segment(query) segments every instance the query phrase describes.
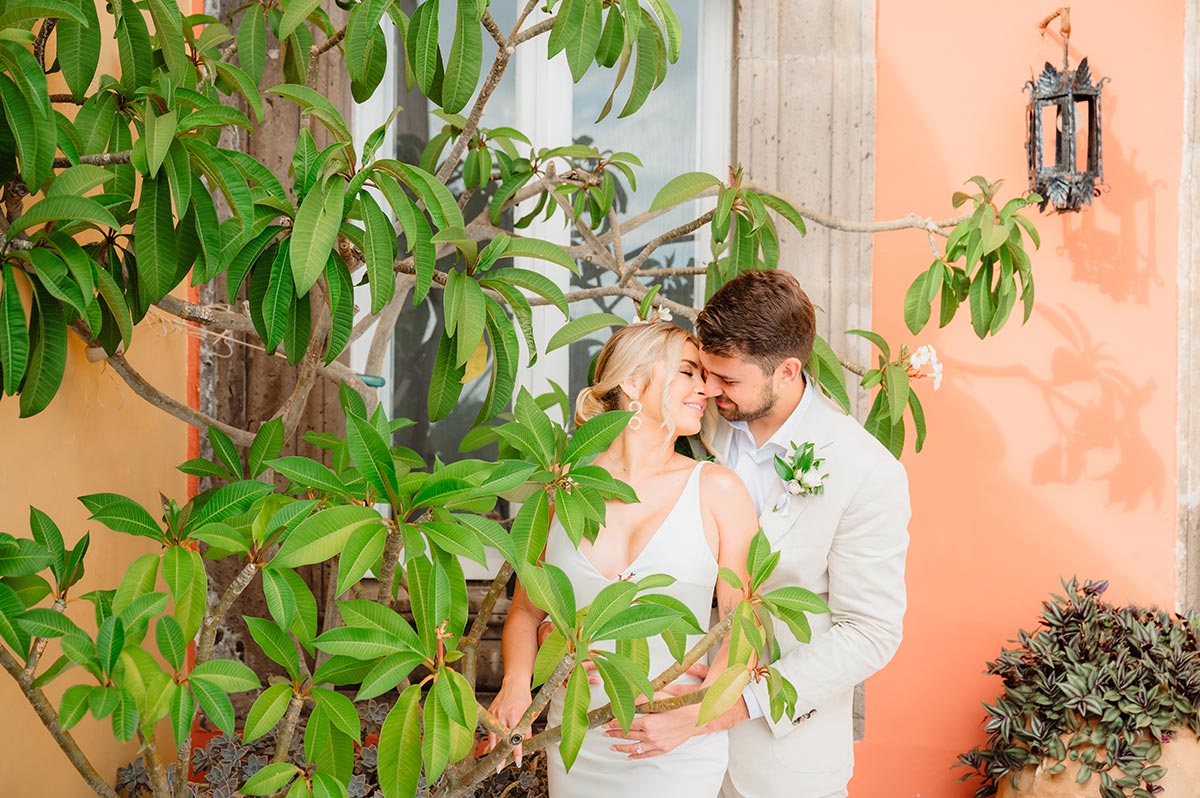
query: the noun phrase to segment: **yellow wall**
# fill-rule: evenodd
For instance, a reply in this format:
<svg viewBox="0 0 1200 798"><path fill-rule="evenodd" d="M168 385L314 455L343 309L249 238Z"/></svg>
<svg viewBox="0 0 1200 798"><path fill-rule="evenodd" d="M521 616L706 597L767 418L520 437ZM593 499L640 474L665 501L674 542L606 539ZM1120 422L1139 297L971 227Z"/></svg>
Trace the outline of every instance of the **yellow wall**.
<svg viewBox="0 0 1200 798"><path fill-rule="evenodd" d="M1178 198L1182 128L1184 3L1139 4L1101 0L1073 7L1072 63L1087 54L1094 74L1112 76L1103 99L1105 178L1111 189L1081 214L1037 217L1044 243L1034 258L1038 307L1024 328L1012 323L991 341L976 340L963 310L946 331L926 330L914 341L935 344L947 366L941 391L918 385L931 426L925 453L907 457L914 513L908 575L910 605L903 644L894 662L867 685L867 739L857 748L857 774L850 794L864 798L956 798L974 793L950 768L957 754L983 741L981 702L996 698L1000 680L983 674L984 665L1021 628L1032 628L1044 596L1059 588L1059 576L1112 580L1108 596L1118 602L1175 604L1175 517ZM895 219L912 211L954 216L949 194L974 173L1007 180L1008 197L1026 187L1023 83L1048 60L1061 66L1061 43L1055 38L1040 39L1035 26L1056 4L1022 1L998 5L927 0L889 0L878 5L877 217ZM892 233L876 236L874 326L891 340L914 340L902 323L902 298L908 284L932 259L924 235Z"/></svg>
<svg viewBox="0 0 1200 798"><path fill-rule="evenodd" d="M76 497L90 493L115 492L130 496L155 512L159 491L181 501L186 499L187 478L174 468L188 458L188 427L136 397L108 366L87 362L82 344L72 336L64 381L58 395L44 412L32 419L19 419L17 398L0 400L0 530L19 536L29 537L28 509L31 504L48 513L59 525L70 547L87 531L92 534L84 581L73 590L75 597L90 590L115 588L130 561L157 545L116 533L86 519L88 514ZM50 737L7 673L0 676L0 796L54 796L58 798L82 798L93 795ZM146 321L136 331L128 360L155 385L182 401L187 395L188 342L180 332ZM115 743L109 723L87 717L71 732L102 775L113 782L117 767L136 756L136 745ZM91 603L75 599L67 614L84 628L95 632ZM65 687L82 681L77 668L62 676L46 690L56 707ZM119 74L114 44L100 73ZM48 666L61 651L53 643L42 661ZM102 39L111 42L111 24ZM102 12L102 25L111 22Z"/></svg>

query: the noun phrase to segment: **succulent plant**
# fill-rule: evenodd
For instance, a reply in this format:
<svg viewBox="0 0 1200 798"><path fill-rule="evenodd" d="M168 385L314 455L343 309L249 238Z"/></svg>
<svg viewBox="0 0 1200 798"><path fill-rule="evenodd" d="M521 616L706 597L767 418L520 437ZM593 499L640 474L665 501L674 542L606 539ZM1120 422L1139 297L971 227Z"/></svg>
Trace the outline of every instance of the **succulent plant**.
<svg viewBox="0 0 1200 798"><path fill-rule="evenodd" d="M1150 608L1115 607L1101 599L1108 583L1087 581L1081 586L1075 578L1063 583L1066 595L1044 602L1038 630L1018 633L1019 648L1003 650L997 659L988 663L987 673L1002 676L1004 691L993 706L985 704L987 743L959 756L958 765L972 770L960 780L980 778L977 798L994 795L1003 779L1011 777L1015 788L1017 774L1028 765L1043 765L1050 775L1072 768L1078 782L1085 783L1097 776L1099 798L1150 798L1163 790L1158 784L1166 770L1156 763L1174 731L1184 727L1200 733L1200 652L1197 647L1197 620Z"/></svg>

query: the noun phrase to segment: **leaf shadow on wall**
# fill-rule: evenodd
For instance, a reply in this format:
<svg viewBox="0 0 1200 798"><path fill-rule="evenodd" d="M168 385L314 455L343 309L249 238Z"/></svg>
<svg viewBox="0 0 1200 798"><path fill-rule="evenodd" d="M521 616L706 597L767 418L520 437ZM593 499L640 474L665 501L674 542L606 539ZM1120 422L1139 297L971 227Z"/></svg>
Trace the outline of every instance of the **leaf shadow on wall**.
<svg viewBox="0 0 1200 798"><path fill-rule="evenodd" d="M948 368L986 378L1021 379L1037 390L1044 402L1044 410L1057 428L1057 437L1034 456L1031 469L1031 485L1094 483L1107 484L1107 506L1126 512L1135 510L1148 498L1157 509L1162 501L1166 477L1164 460L1143 431L1142 414L1158 387L1153 377L1140 382L1120 367L1115 357L1106 353L1103 342L1096 341L1078 315L1068 307L1040 305L1035 319L1045 320L1061 340L1052 347L1048 369L1040 370L1025 364L991 367L947 360Z"/></svg>
<svg viewBox="0 0 1200 798"><path fill-rule="evenodd" d="M1158 192L1166 188L1162 180L1151 181L1136 163L1139 153L1135 148L1126 157L1117 139L1109 132L1103 139L1104 188L1091 207L1085 207L1080 213L1061 213L1062 242L1055 251L1072 262L1072 280L1095 285L1105 295L1118 302L1148 303L1151 286L1163 286L1163 277L1156 272L1156 226L1158 210ZM1105 95L1104 113L1110 128L1117 103L1111 92ZM1145 241L1144 252L1138 241Z"/></svg>

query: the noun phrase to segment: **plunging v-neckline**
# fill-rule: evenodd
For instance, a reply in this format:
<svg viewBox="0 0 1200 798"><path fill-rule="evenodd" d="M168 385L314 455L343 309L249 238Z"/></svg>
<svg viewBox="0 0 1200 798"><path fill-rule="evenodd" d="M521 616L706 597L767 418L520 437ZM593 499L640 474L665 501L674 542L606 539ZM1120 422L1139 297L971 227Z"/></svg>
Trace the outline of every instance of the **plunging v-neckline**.
<svg viewBox="0 0 1200 798"><path fill-rule="evenodd" d="M676 512L689 490L692 480L704 463L700 461L690 472L681 491L666 514L635 556L613 576L609 576L603 573L584 552L582 548L576 548L577 552L592 570L596 574L607 581L613 581L618 579L637 563Z"/></svg>

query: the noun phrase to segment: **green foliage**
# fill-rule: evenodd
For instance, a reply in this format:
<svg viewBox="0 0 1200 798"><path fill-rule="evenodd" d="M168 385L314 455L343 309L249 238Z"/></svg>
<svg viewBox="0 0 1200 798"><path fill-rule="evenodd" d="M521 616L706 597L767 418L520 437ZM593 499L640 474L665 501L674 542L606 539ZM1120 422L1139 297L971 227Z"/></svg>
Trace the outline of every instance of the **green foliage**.
<svg viewBox="0 0 1200 798"><path fill-rule="evenodd" d="M1072 768L1079 783L1087 783L1096 775L1101 798L1123 798L1155 793L1166 769L1156 764L1173 731L1186 727L1200 732L1196 709L1200 704L1200 656L1197 652L1195 620L1151 608L1115 607L1101 599L1108 582L1063 581L1064 595L1044 602L1037 632L1018 631L1017 648L1005 650L987 665L987 673L1002 677L1004 690L993 706L986 703L988 742L960 756L958 764L972 771L961 779L980 778L981 784L974 794L981 798L995 794L998 784L1028 766L1044 767L1050 776Z"/></svg>
<svg viewBox="0 0 1200 798"><path fill-rule="evenodd" d="M570 316L570 296L549 275L513 264L519 257L580 275L579 251L522 234L535 218L560 214L584 239L605 237L625 291L645 319L661 299L648 248L626 261L617 227L643 164L636 155L581 143L531 142L522 131L488 125L482 108L517 46L541 32L578 82L591 69L613 69L613 88L598 117L638 112L681 54L682 29L667 0L549 0L552 22L511 32L485 79L483 36L495 34L485 1L457 0L449 51L439 47L440 0L419 2L410 18L394 0L346 0L346 25L338 29L318 0L241 4L224 19L182 15L172 2L120 0L103 9L115 31L117 74L100 73L100 5L42 0L0 12L0 182L6 183L7 224L0 236L0 395L17 396L22 417L44 411L64 380L69 332L115 358L134 347L136 325L178 289L225 279L227 302L241 307L264 349L297 364L332 364L349 344L355 325L355 286L367 284L372 315L397 308L399 280L411 282L412 303L439 302L445 321L427 394L431 420L448 417L468 384L488 374L485 399L462 448L497 443L498 458L429 463L391 440L401 426L344 385L345 435L306 433L328 457L282 456L292 414L281 413L251 435L213 426L206 431L214 457L192 459L179 468L212 484L182 505L166 498L152 510L125 496L101 492L81 498L93 522L154 543L113 588L87 592L96 623L77 625L62 613L84 573L88 533L69 546L49 516L32 509L29 538L0 535L0 642L40 689L77 667L58 710L64 729L90 714L111 724L116 739L152 738L160 722L184 745L198 710L228 735L236 726L231 694L257 691L242 729L247 743L296 725L293 709L311 703L302 739L306 766L271 764L230 789L249 795L346 796L360 733L360 702L398 691L379 741L379 784L387 798L410 795L470 754L480 711L463 657L475 656L462 560L509 562L531 599L554 619L557 628L537 658L539 685L563 666L565 701L561 751L569 767L586 732L590 695L582 659L592 656L617 721L626 728L653 690L646 639L658 635L680 662L703 628L685 605L658 591L672 582L666 575L613 584L583 608L562 571L541 562L553 513L575 546L599 534L607 501L638 501L633 489L592 463L626 427L630 413L605 413L569 433L548 411L571 412L562 388L539 398L517 388L523 340L525 362L627 320L610 312ZM905 299L905 317L914 335L931 319L936 299L942 327L965 301L979 336L998 332L1020 297L1027 319L1034 298L1025 238L1039 244L1020 197L995 210L996 185L977 177L973 214L950 232L944 254L917 278ZM797 692L769 663L778 652L775 621L801 642L811 635L807 615L828 610L818 597L796 586L763 590L779 558L760 534L751 548L746 581L724 568L721 577L743 594L729 622L730 665L701 701L704 719L727 709L751 678L766 678L773 717L794 710ZM781 258L778 218L802 233L813 214L731 170L728 181L701 172L675 176L650 205L657 214L712 196L715 206L674 237L708 224L713 248L704 268L708 293L747 270L776 268ZM343 114L316 86L324 53L341 48L351 93L360 103L374 94L392 57L444 123L413 164L378 155L393 117L358 145ZM910 422L919 451L926 431L908 347L862 331L881 353L861 384L876 395L866 426L899 457ZM215 627L243 589L260 579L269 617L247 619L252 639L287 675L264 681L240 663L212 656ZM228 130L260 131L266 93L273 112L296 111L302 120L286 176L224 144ZM849 410L843 365L827 342L818 339L806 368L825 393ZM318 628L318 599L296 569L324 564L336 573L337 612ZM533 325L535 304L550 304L568 320L540 347ZM210 585L205 564L224 559L238 564L233 585ZM451 184L473 194L487 210L469 220ZM278 49L283 82L263 85L267 54ZM512 520L493 516L500 498L522 504ZM52 95L47 77L58 69L69 93ZM45 64L38 37L51 39L59 59ZM411 618L391 608L402 589L408 592ZM39 661L49 640L63 652L48 665ZM344 597L377 586L376 601ZM391 54L384 15L399 35Z"/></svg>

